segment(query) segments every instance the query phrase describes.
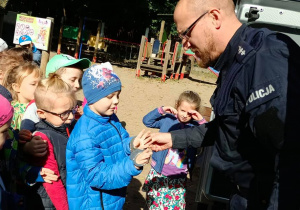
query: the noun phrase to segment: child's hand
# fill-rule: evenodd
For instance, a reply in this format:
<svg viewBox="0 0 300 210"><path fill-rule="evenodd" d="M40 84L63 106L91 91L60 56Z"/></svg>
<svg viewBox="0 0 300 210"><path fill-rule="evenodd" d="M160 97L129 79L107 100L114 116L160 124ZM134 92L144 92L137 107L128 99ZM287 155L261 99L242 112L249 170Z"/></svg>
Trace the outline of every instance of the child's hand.
<svg viewBox="0 0 300 210"><path fill-rule="evenodd" d="M150 131L148 131L142 130L135 138L133 144L135 149L140 149L142 150L148 148L149 145L151 141L150 135Z"/></svg>
<svg viewBox="0 0 300 210"><path fill-rule="evenodd" d="M163 112L169 113L175 115L177 114L177 110L174 108L170 106L165 106L161 108L165 111Z"/></svg>
<svg viewBox="0 0 300 210"><path fill-rule="evenodd" d="M151 156L152 155L152 151L151 149L147 149L145 150L139 154L137 156L135 160L136 163L142 165L148 164ZM140 168L136 166L135 166L138 170Z"/></svg>
<svg viewBox="0 0 300 210"><path fill-rule="evenodd" d="M203 119L203 117L200 113L195 110L190 110L189 113L194 120L198 121Z"/></svg>
<svg viewBox="0 0 300 210"><path fill-rule="evenodd" d="M83 107L82 106L78 106L77 112L81 117L83 114Z"/></svg>
<svg viewBox="0 0 300 210"><path fill-rule="evenodd" d="M44 140L39 136L33 136L31 140L28 142L24 144L23 151L27 154L37 157L42 157L46 155L48 151L48 144L46 140Z"/></svg>
<svg viewBox="0 0 300 210"><path fill-rule="evenodd" d="M40 173L40 174L46 183L48 183L52 184L53 181L57 181L59 177L59 176L54 173L55 172L47 168L41 168Z"/></svg>
<svg viewBox="0 0 300 210"><path fill-rule="evenodd" d="M19 143L24 144L25 144L25 143L30 141L32 137L32 133L28 130L23 129L19 131Z"/></svg>

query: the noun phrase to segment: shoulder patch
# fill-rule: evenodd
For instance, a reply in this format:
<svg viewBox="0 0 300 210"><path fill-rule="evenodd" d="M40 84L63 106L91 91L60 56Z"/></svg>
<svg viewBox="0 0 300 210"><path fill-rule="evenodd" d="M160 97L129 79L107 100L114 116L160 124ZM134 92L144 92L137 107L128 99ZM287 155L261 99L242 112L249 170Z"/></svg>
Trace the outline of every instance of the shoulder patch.
<svg viewBox="0 0 300 210"><path fill-rule="evenodd" d="M248 111L270 100L279 96L280 96L281 92L281 86L280 81L278 77L275 78L257 86L253 88L247 100L246 105L246 111Z"/></svg>
<svg viewBox="0 0 300 210"><path fill-rule="evenodd" d="M253 49L253 47L249 45L249 44L244 41L241 41L238 46L237 52L236 55L236 59L237 59L239 63L243 63L245 58L246 58Z"/></svg>

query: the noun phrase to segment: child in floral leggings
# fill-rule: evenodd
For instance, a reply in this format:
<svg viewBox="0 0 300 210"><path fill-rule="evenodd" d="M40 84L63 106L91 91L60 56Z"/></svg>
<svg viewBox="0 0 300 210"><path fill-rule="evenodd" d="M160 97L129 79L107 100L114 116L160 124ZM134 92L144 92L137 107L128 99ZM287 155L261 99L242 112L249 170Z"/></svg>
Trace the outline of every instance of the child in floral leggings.
<svg viewBox="0 0 300 210"><path fill-rule="evenodd" d="M154 152L152 156L151 168L143 186L143 190L147 192L146 202L149 209L185 209L186 204L185 201L187 176L188 170L193 164L195 159L196 149L192 148L181 150L169 149L158 152ZM198 94L192 91L185 91L180 95L178 100L177 100L175 108L168 106L163 106L155 109L149 113L143 118L143 122L147 127L154 128L159 128L161 132L169 132L169 131L181 129L205 123L206 121L199 112L201 99Z"/></svg>

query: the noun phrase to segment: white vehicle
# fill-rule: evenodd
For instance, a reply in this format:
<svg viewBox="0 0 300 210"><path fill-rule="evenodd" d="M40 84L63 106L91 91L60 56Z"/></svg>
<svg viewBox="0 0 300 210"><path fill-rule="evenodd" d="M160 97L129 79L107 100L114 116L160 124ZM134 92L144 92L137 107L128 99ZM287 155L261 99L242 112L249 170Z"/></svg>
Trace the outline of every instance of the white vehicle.
<svg viewBox="0 0 300 210"><path fill-rule="evenodd" d="M247 23L253 27L260 28L264 27L276 31L287 34L292 38L300 45L300 0L237 0L236 7L235 11L236 11L237 16L242 23Z"/></svg>

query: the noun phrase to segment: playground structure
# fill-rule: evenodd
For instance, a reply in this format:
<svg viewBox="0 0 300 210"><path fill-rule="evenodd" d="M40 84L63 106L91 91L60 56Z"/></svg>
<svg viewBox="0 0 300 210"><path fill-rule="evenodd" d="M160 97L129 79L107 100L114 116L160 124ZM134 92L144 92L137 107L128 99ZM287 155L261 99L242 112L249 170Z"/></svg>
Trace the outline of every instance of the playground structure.
<svg viewBox="0 0 300 210"><path fill-rule="evenodd" d="M80 58L83 53L86 55L91 56L91 60L96 63L100 56L106 61L113 57L116 59L124 58L129 60L136 57L138 50L139 44L135 43L117 40L104 37L104 25L105 23L100 20L87 18L81 19L79 23L79 27L65 26L63 19L61 24L60 33L58 43L57 53L60 54L64 47L63 51L66 51L67 54L72 55L76 58ZM93 22L97 22L97 34L93 35L90 30L85 29L87 21Z"/></svg>
<svg viewBox="0 0 300 210"><path fill-rule="evenodd" d="M137 77L141 76L141 71L144 71L144 75L148 75L149 71L153 74L161 74L161 80L165 81L168 76L171 79L183 79L184 77L188 77L194 65L194 57L189 55L185 53L181 43L177 42L172 42L169 38L162 42L162 38L164 30L165 21L162 21L158 39L151 38L149 43L147 36L142 36L139 50L139 54L137 62L136 73Z"/></svg>

